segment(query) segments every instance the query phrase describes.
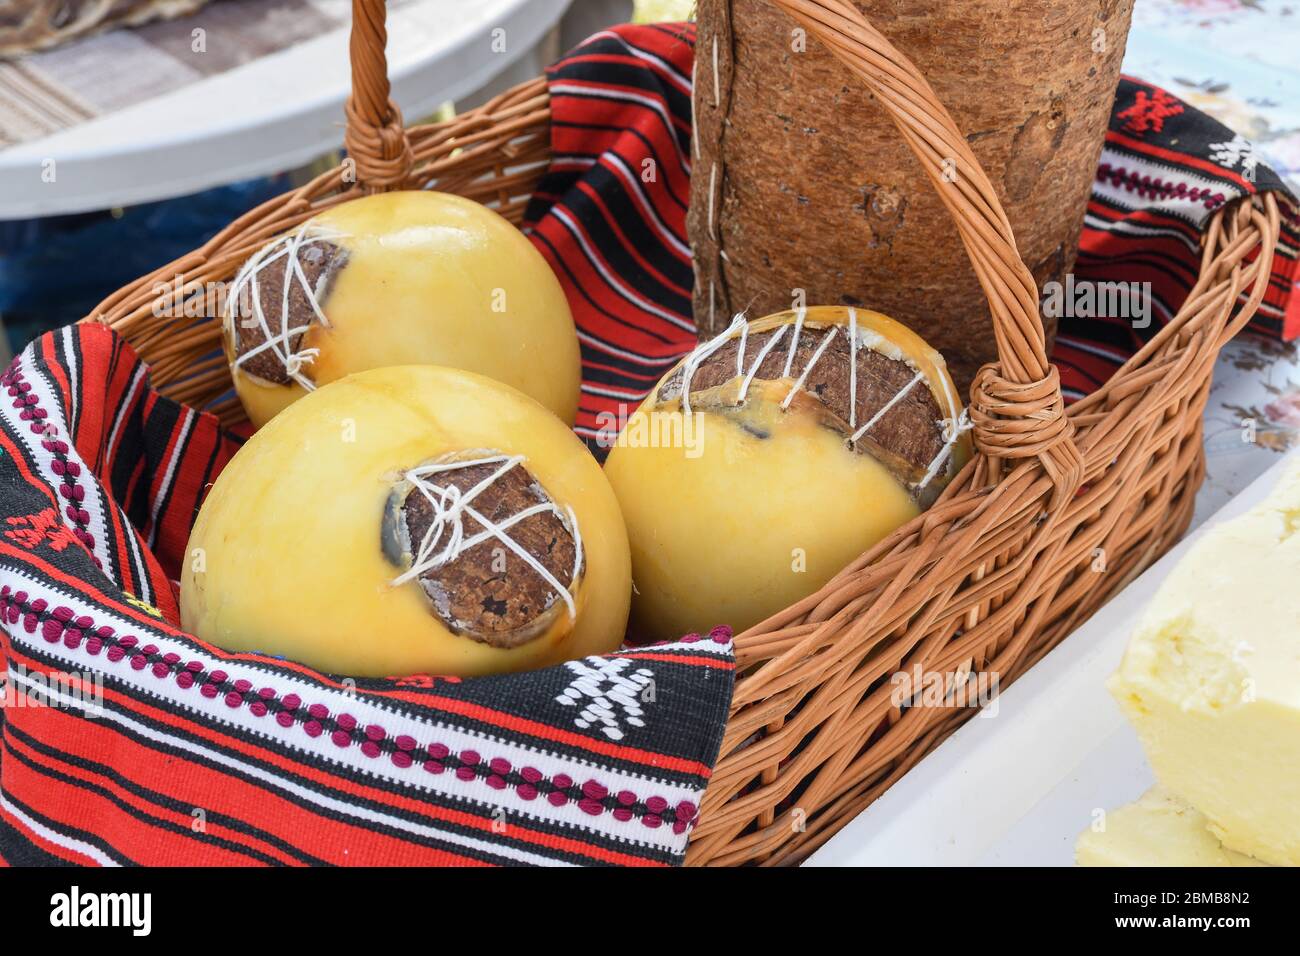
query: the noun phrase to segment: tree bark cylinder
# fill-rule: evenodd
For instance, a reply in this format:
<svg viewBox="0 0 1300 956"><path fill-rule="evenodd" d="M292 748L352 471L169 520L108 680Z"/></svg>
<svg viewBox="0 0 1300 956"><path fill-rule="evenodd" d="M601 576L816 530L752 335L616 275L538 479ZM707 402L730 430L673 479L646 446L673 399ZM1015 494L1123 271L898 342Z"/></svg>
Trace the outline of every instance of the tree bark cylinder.
<svg viewBox="0 0 1300 956"><path fill-rule="evenodd" d="M738 310L755 317L801 304L862 306L888 314L913 328L943 354L963 395L981 364L997 359L989 310L953 223L895 128L863 84L769 0L699 0L694 95L695 145L688 224L696 265L694 306L701 339L718 333ZM1039 283L1060 279L1073 268L1078 239L1116 88L1134 0L852 0L878 29L916 64L950 112L1000 194L1023 258Z"/></svg>

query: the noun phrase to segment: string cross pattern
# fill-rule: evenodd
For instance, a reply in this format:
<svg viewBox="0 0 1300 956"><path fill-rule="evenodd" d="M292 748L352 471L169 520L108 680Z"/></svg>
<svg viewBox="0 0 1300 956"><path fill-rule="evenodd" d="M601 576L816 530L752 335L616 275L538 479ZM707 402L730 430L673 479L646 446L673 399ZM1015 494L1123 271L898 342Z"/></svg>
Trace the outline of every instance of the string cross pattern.
<svg viewBox="0 0 1300 956"><path fill-rule="evenodd" d="M690 415L691 380L701 365L735 336L739 339L736 374L742 381L737 397L738 403L743 403L752 382L763 362L781 340L788 328L793 330L783 371L783 378L791 378L795 356L803 330L807 309L800 306L794 323L781 326L759 351L751 365L745 366L749 324L744 313L737 313L728 327L716 336L696 348L684 361L681 396L683 415ZM859 428L856 421L857 391L857 354L861 337L857 324L856 310L849 307L849 330L846 334L850 345L850 379L849 426L851 434L847 441L851 448L926 377L920 370ZM921 480L913 486L919 491L925 489L948 460L961 435L973 428L967 408L955 419L942 419L935 424L943 429L945 443L929 464ZM782 411L786 410L841 329L834 325L811 355L780 404Z"/></svg>
<svg viewBox="0 0 1300 956"><path fill-rule="evenodd" d="M422 537L410 568L391 582L395 586L414 580L453 561L480 543L494 538L515 554L543 579L565 604L571 620L576 616L576 604L570 589L561 582L533 555L507 534L508 530L531 516L549 512L555 514L573 537L575 553L571 581L576 583L583 559L583 546L578 521L572 507L561 508L552 501L541 502L523 509L500 522L491 521L473 506L472 502L502 476L525 461L525 456L500 454L462 460L425 464L405 471L402 477L430 503L433 517L429 527ZM478 465L498 465L490 474L462 493L456 485L438 483L437 476ZM484 530L467 535L464 525L465 516L472 518Z"/></svg>
<svg viewBox="0 0 1300 956"><path fill-rule="evenodd" d="M318 225L305 223L292 233L287 234L264 246L245 263L233 281L226 303L226 322L233 323L243 294L247 291L251 304L252 316L263 335L263 341L235 359L235 367L240 367L259 354L269 351L277 358L291 379L310 392L317 386L302 370L319 355L319 349L309 348L294 350L293 338L306 332L311 324L291 325L289 304L290 292L295 286L301 291L322 327L329 328L330 324L320 305L320 289L312 286L303 269L298 255L303 247L320 242L334 242L345 237L343 233ZM278 328L274 330L263 309L258 278L261 272L282 261L284 269ZM322 273L317 283L326 282L328 273Z"/></svg>

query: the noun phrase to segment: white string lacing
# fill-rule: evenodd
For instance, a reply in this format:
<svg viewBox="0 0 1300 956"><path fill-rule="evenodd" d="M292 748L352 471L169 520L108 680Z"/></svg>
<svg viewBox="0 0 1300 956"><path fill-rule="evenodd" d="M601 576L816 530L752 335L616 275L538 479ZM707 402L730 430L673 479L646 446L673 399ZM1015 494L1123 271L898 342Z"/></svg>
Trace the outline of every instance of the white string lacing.
<svg viewBox="0 0 1300 956"><path fill-rule="evenodd" d="M280 362L291 379L309 391L315 389L315 383L302 372L303 367L312 363L320 353L315 347L293 351L291 344L293 337L306 332L311 325L290 326L289 295L295 284L300 288L321 325L328 328L330 324L319 304L318 291L308 280L300 262L299 253L303 246L318 242L331 242L344 238L344 234L322 226L304 223L299 229L266 245L247 261L236 276L227 299L227 320L234 323L242 292L248 290L253 315L265 340L235 359L237 368L264 351L271 351ZM284 259L284 270L278 332L273 330L262 308L258 278L261 271Z"/></svg>
<svg viewBox="0 0 1300 956"><path fill-rule="evenodd" d="M683 375L681 393L683 414L687 416L691 415L690 402L690 384L695 373L703 362L722 347L736 331L740 331L742 336L741 358L743 358L743 345L748 329L744 313L737 313L728 327L712 339L698 347L687 356L683 364Z"/></svg>
<svg viewBox="0 0 1300 956"><path fill-rule="evenodd" d="M850 307L848 310L850 323L850 377L849 428L851 435L849 442L851 448L857 438L856 431L856 416L857 374L856 359L858 344L856 310Z"/></svg>
<svg viewBox="0 0 1300 956"><path fill-rule="evenodd" d="M573 509L567 506L563 511L553 502L540 503L524 509L497 524L491 521L470 505L473 500L499 478L524 461L524 456L493 455L473 459L421 465L406 471L402 475L431 505L434 518L421 540L411 568L390 582L396 587L449 563L480 543L495 538L517 555L543 579L565 603L571 620L577 615L573 594L541 562L504 532L532 515L552 512L563 522L574 538L575 556L571 579L576 581L582 563L583 551L580 529ZM431 477L451 471L486 464L500 464L492 473L464 492L454 485L438 485ZM469 536L465 534L464 519L466 515L474 519L484 530Z"/></svg>
<svg viewBox="0 0 1300 956"><path fill-rule="evenodd" d="M742 377L745 373L744 361L746 353L749 328L747 322L741 326L737 352L736 357L736 377Z"/></svg>
<svg viewBox="0 0 1300 956"><path fill-rule="evenodd" d="M796 312L796 318L794 326L794 335L788 351L783 373L783 378L789 378L792 371L792 367L807 310L805 307L800 307Z"/></svg>
<svg viewBox="0 0 1300 956"><path fill-rule="evenodd" d="M763 361L781 339L788 326L781 326L777 331L760 350L756 358L742 382L738 395L738 401L743 402L752 381L759 370Z"/></svg>
<svg viewBox="0 0 1300 956"><path fill-rule="evenodd" d="M873 427L898 403L903 400L913 387L925 378L924 373L917 371L913 378L874 414L871 419L853 433L849 439L849 444L852 445L864 435Z"/></svg>
<svg viewBox="0 0 1300 956"><path fill-rule="evenodd" d="M765 359L782 338L787 328L794 329L781 377L789 379L804 326L807 308L799 307L793 326L782 325L762 348L746 372L745 360L749 327L743 313L736 314L728 328L693 351L683 363L682 402L684 414L690 415L690 382L700 365L717 351L739 331L736 374L742 381L737 400L743 402L751 383ZM850 394L849 427L852 431L847 441L851 447L877 424L920 383L926 380L925 372L919 371L860 427L856 427L857 372L856 359L859 343L856 309L849 307L850 371ZM968 409L964 409L956 420L944 419L936 423L944 429L945 444L931 461L921 481L913 486L918 491L928 486L948 459L960 436L972 428ZM786 410L840 330L835 324L819 344L780 404L781 410ZM951 395L945 384L945 394Z"/></svg>
<svg viewBox="0 0 1300 956"><path fill-rule="evenodd" d="M802 372L793 384L779 407L783 410L787 410L795 395L803 386L809 374L820 359L838 332L840 326L833 326L830 333L826 336L812 355ZM798 330L797 328L795 340L791 344L792 354L798 343Z"/></svg>
<svg viewBox="0 0 1300 956"><path fill-rule="evenodd" d="M971 430L973 426L969 413L969 408L964 408L957 419L943 419L938 424L942 426L945 438L945 444L930 463L925 474L920 482L915 485L917 490L924 490L950 456L961 435Z"/></svg>

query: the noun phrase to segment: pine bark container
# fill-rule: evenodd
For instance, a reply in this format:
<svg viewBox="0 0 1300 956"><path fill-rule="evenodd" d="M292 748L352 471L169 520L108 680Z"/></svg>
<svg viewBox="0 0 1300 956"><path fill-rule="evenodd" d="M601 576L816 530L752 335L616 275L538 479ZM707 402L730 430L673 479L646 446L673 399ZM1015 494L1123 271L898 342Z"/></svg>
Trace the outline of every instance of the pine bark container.
<svg viewBox="0 0 1300 956"><path fill-rule="evenodd" d="M759 316L789 308L800 289L808 304L865 306L888 314L912 328L943 354L963 396L980 366L996 357L989 310L945 208L869 91L832 52L765 0L699 0L694 104L696 153L688 222L696 263L695 310L701 338L718 334L737 310ZM1133 0L853 0L883 34L914 62L949 110L997 191L1025 260L1039 286L1072 270L1087 200L1116 90ZM969 175L954 155L943 169L949 177ZM1049 351L1055 328L1046 328Z"/></svg>
<svg viewBox="0 0 1300 956"><path fill-rule="evenodd" d="M846 0L772 0L873 94L952 219L990 314L997 358L975 376L970 409L976 454L932 507L855 560L820 590L735 638L738 677L721 750L690 839L688 865L798 862L869 804L974 713L973 707L904 707L895 700L891 674L996 672L1000 688L1015 680L1183 534L1204 472L1201 420L1218 351L1252 318L1265 293L1280 229L1279 203L1268 193L1217 210L1203 233L1200 275L1180 310L1105 386L1065 409L1056 372L1047 361L1035 280L1021 258L997 191L922 73ZM382 189L434 187L485 202L517 224L550 159L550 117L546 82L536 78L448 122L404 128L385 75L384 0L353 0L353 95L347 106L349 162L249 212L196 250L117 291L83 321L107 323L133 344L162 392L237 423L243 417L221 349L220 309L201 316L177 316L176 304L230 279L252 252L331 205ZM963 176L944 178L946 158L955 158ZM1105 573L1093 569L1098 547L1106 551Z"/></svg>

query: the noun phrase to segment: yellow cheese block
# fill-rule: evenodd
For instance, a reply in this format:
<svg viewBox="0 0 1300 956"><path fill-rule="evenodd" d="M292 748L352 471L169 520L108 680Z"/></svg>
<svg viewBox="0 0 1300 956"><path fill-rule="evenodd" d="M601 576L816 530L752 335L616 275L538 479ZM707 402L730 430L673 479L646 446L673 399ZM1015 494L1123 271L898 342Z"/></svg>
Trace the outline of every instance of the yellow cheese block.
<svg viewBox="0 0 1300 956"><path fill-rule="evenodd" d="M1180 800L1204 814L1209 829L1228 848L1276 865L1300 865L1300 532L1300 460L1263 504L1207 533L1182 560L1155 595L1108 687L1135 728L1159 782Z"/></svg>
<svg viewBox="0 0 1300 956"><path fill-rule="evenodd" d="M1077 865L1089 867L1259 867L1267 864L1225 848L1208 828L1208 822L1204 816L1157 787L1147 792L1138 801L1106 814L1103 829L1083 831L1076 844L1075 854Z"/></svg>

